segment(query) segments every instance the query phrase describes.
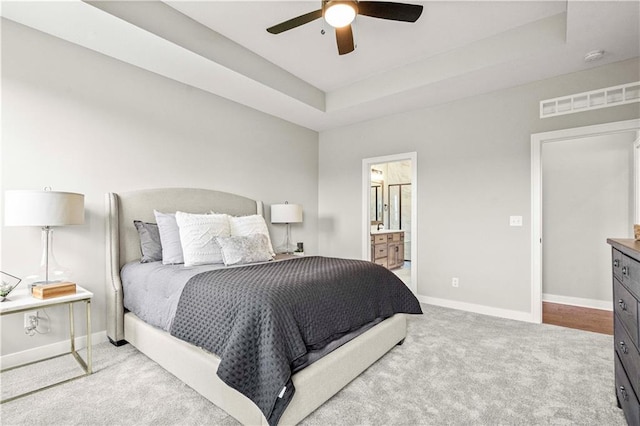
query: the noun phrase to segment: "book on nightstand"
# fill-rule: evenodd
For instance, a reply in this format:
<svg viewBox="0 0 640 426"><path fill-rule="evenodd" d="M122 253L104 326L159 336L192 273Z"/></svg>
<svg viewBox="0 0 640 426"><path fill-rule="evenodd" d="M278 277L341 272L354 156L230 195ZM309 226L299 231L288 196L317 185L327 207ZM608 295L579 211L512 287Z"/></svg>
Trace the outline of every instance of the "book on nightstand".
<svg viewBox="0 0 640 426"><path fill-rule="evenodd" d="M32 293L33 297L40 299L46 299L63 296L76 293L76 284L71 282L61 282L59 283L55 283L33 286Z"/></svg>

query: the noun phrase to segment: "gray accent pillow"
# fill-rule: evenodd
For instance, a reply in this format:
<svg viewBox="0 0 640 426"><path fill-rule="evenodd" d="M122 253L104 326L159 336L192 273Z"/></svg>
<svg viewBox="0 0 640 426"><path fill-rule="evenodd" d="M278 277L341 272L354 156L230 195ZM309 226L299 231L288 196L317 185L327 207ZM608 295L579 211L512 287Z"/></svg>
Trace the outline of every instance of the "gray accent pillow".
<svg viewBox="0 0 640 426"><path fill-rule="evenodd" d="M184 263L183 252L181 244L179 229L175 216L175 213L164 213L154 210L154 214L157 222L162 248L162 264L180 264Z"/></svg>
<svg viewBox="0 0 640 426"><path fill-rule="evenodd" d="M142 252L141 263L147 263L162 260L162 249L160 236L158 226L156 223L150 223L134 220L134 225L137 229L140 240L141 254Z"/></svg>
<svg viewBox="0 0 640 426"><path fill-rule="evenodd" d="M247 236L215 237L221 252L223 261L226 266L232 265L261 262L272 260L273 258L270 252L269 240L267 236L263 234L255 234Z"/></svg>

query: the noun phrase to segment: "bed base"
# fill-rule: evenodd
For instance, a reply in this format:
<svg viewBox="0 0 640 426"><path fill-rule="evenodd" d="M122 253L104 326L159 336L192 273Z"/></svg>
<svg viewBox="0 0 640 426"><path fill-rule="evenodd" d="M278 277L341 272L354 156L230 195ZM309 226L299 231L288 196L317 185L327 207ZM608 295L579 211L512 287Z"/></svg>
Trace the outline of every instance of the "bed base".
<svg viewBox="0 0 640 426"><path fill-rule="evenodd" d="M140 351L216 405L245 425L268 425L266 418L253 402L239 392L226 385L216 374L219 358L203 349L178 339L166 332L145 323L132 313L126 313L124 323L126 340ZM297 373L291 378L297 391L280 420L278 425L295 425L320 406L406 337L406 318L404 314L396 314Z"/></svg>

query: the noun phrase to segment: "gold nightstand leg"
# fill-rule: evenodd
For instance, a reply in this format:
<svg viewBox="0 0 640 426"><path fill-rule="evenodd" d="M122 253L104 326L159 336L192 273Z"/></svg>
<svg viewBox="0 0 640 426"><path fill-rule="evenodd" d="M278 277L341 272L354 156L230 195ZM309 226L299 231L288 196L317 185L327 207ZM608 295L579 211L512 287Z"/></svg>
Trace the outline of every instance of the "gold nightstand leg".
<svg viewBox="0 0 640 426"><path fill-rule="evenodd" d="M69 327L70 332L71 352L71 353L75 353L75 339L74 324L74 320L73 303L69 303L69 313L70 329Z"/></svg>
<svg viewBox="0 0 640 426"><path fill-rule="evenodd" d="M73 304L69 304L70 331L71 347L71 353L78 363L83 369L86 375L92 374L92 356L91 333L90 299L84 301L85 302L87 334L86 340L87 346L87 354L84 360L75 349L75 334L74 321Z"/></svg>
<svg viewBox="0 0 640 426"><path fill-rule="evenodd" d="M86 337L87 343L87 374L92 374L92 338L91 333L92 335L91 322L91 311L90 307L91 305L91 301L87 299L86 304L86 327L87 339Z"/></svg>

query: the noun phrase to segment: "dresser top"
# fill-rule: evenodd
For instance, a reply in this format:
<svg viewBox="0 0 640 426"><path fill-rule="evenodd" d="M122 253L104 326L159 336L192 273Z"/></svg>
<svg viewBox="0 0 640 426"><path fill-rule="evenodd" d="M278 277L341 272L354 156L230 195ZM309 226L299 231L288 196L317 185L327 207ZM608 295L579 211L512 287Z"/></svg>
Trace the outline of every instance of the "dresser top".
<svg viewBox="0 0 640 426"><path fill-rule="evenodd" d="M636 260L640 261L640 242L633 239L607 239L607 243L608 243L620 251Z"/></svg>

